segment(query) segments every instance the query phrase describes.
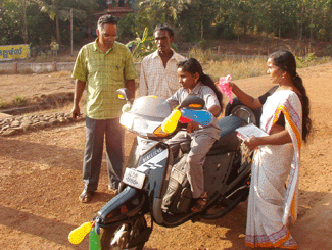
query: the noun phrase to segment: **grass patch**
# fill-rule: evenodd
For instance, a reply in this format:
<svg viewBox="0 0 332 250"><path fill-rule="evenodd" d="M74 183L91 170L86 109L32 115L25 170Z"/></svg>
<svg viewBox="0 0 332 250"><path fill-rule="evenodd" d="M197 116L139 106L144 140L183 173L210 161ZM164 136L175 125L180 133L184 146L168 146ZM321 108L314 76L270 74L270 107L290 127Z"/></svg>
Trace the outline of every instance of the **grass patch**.
<svg viewBox="0 0 332 250"><path fill-rule="evenodd" d="M54 78L70 77L71 77L72 72L70 71L54 71L56 72L51 72L49 73L49 77Z"/></svg>
<svg viewBox="0 0 332 250"><path fill-rule="evenodd" d="M319 58L313 53L308 53L306 56L302 57L295 57L296 59L297 67L299 68L303 68L305 67L318 65L330 62L331 60L331 58L329 57L325 57Z"/></svg>
<svg viewBox="0 0 332 250"><path fill-rule="evenodd" d="M0 108L7 108L7 101L4 99L0 98Z"/></svg>
<svg viewBox="0 0 332 250"><path fill-rule="evenodd" d="M255 77L266 74L266 59L258 58L247 58L241 57L243 58L226 58L220 61L211 61L201 64L207 74L209 74L213 81L218 81L220 77L226 77L229 73L232 77L232 80L244 79L249 78Z"/></svg>
<svg viewBox="0 0 332 250"><path fill-rule="evenodd" d="M27 100L26 97L22 97L16 96L15 98L14 96L13 103L13 104L19 107L25 106L27 104Z"/></svg>
<svg viewBox="0 0 332 250"><path fill-rule="evenodd" d="M249 78L256 77L267 74L267 62L268 56L261 56L257 55L249 56L240 56L220 55L213 53L210 49L204 50L197 48L193 48L189 53L189 57L194 57L201 63L205 73L211 76L213 81L218 81L220 77L226 77L229 73L232 77L232 80L245 79ZM295 57L297 62L297 67L300 68L318 65L326 63L331 62L331 58L329 57L318 58L314 53L309 53L304 57Z"/></svg>

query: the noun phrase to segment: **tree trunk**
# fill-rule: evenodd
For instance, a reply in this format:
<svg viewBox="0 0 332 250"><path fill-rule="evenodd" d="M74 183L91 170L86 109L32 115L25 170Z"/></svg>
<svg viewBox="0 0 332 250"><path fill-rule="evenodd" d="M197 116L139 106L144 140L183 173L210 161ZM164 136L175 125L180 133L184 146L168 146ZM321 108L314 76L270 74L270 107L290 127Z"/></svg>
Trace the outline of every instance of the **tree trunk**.
<svg viewBox="0 0 332 250"><path fill-rule="evenodd" d="M59 22L58 15L55 16L56 28L56 38L57 44L60 44L60 35L59 26Z"/></svg>
<svg viewBox="0 0 332 250"><path fill-rule="evenodd" d="M27 44L28 42L28 37L27 20L26 10L27 8L27 0L23 0L22 4L23 10L23 21L22 36L24 44Z"/></svg>
<svg viewBox="0 0 332 250"><path fill-rule="evenodd" d="M304 11L304 5L302 4L301 12L300 23L300 29L299 40L302 40L303 28Z"/></svg>
<svg viewBox="0 0 332 250"><path fill-rule="evenodd" d="M203 21L201 18L201 40L203 40Z"/></svg>

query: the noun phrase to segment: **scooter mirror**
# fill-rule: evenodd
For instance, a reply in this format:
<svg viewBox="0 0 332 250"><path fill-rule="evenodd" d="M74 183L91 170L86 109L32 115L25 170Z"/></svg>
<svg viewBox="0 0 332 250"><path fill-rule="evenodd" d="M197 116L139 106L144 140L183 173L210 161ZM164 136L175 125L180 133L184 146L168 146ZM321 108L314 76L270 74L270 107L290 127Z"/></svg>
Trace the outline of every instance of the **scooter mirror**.
<svg viewBox="0 0 332 250"><path fill-rule="evenodd" d="M178 108L179 109L183 108L192 109L201 109L203 108L205 104L204 100L198 97L194 96L189 96L184 100L183 101Z"/></svg>
<svg viewBox="0 0 332 250"><path fill-rule="evenodd" d="M126 88L122 88L117 90L116 91L118 98L118 99L122 99L129 100L132 98L132 95L130 91Z"/></svg>

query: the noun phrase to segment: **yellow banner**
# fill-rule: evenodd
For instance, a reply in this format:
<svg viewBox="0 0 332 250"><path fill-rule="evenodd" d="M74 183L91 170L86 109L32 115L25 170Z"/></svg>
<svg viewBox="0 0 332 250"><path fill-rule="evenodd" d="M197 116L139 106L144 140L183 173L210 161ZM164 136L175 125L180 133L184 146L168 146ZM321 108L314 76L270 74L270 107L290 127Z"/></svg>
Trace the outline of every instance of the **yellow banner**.
<svg viewBox="0 0 332 250"><path fill-rule="evenodd" d="M30 46L27 44L24 44L20 45L16 45L0 46L0 60L7 60L21 58L26 58L30 57Z"/></svg>

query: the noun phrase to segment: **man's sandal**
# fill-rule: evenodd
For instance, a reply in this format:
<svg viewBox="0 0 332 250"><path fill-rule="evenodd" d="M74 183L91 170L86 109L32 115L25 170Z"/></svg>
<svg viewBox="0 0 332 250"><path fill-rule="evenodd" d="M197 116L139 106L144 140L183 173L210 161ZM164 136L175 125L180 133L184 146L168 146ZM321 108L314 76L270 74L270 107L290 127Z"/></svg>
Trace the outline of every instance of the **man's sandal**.
<svg viewBox="0 0 332 250"><path fill-rule="evenodd" d="M196 202L191 209L192 212L197 213L203 211L207 203L207 193L205 193L200 197L198 198Z"/></svg>

